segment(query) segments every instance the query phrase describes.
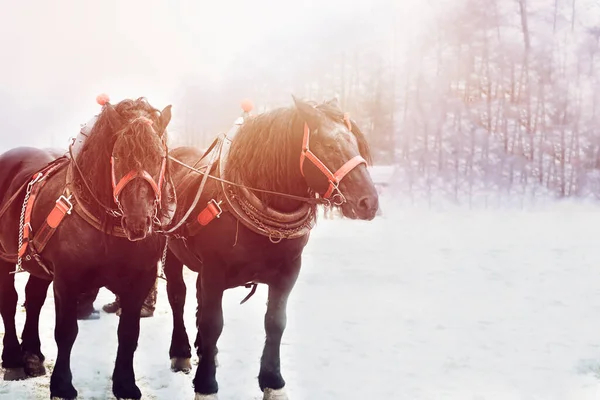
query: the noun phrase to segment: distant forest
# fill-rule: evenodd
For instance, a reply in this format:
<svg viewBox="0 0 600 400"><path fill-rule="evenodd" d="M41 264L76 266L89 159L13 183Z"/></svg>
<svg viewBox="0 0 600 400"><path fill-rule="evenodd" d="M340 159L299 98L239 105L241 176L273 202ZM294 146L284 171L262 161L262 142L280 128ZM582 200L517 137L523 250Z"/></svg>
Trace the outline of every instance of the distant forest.
<svg viewBox="0 0 600 400"><path fill-rule="evenodd" d="M227 80L211 86L203 82L184 81L179 94L179 106L186 109L178 122L179 140L188 144L205 146L217 133L227 129L240 112L239 103L244 96L253 99L257 112L292 104L291 94L318 101L336 96L369 138L376 164L396 166L392 184L397 192L423 195L440 193L459 203L470 202L480 194L499 193L511 197L600 197L600 147L599 114L600 26L586 20L590 14L600 15L600 7L594 3L577 0L534 1L528 0L467 0L436 16L433 24L408 47L396 17L382 8L378 28L365 39L361 39L359 26L341 26L324 34L320 31L302 41L304 45L288 46L284 36L269 52L279 54L277 59L263 60L255 49L254 62L236 65ZM277 73L273 73L273 63L277 63Z"/></svg>

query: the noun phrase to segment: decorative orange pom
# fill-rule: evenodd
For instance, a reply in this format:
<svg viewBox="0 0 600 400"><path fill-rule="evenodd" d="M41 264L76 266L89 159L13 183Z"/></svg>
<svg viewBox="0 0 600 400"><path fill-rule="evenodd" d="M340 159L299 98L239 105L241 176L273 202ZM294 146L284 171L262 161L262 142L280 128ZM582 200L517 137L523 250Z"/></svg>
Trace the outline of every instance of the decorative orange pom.
<svg viewBox="0 0 600 400"><path fill-rule="evenodd" d="M101 94L99 94L96 98L97 103L103 106L107 103L109 102L109 97L107 94L103 93Z"/></svg>
<svg viewBox="0 0 600 400"><path fill-rule="evenodd" d="M254 107L254 106L251 100L247 99L244 99L241 104L242 110L247 113L249 113Z"/></svg>

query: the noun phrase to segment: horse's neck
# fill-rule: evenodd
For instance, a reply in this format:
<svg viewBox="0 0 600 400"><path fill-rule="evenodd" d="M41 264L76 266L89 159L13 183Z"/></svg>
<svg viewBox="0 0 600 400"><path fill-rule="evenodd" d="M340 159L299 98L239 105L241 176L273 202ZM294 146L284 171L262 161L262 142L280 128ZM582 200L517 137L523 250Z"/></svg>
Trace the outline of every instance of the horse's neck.
<svg viewBox="0 0 600 400"><path fill-rule="evenodd" d="M301 197L307 197L308 193L308 189L300 172L298 172L297 177L292 177L286 169L278 172L282 175L268 182L257 178L253 171L241 170L236 172L243 182L249 187ZM282 212L292 212L298 210L303 204L302 202L290 199L283 196L258 192L253 193L264 203L270 207ZM237 119L226 135L227 140L233 141L240 131L240 127L244 122L248 115L243 115ZM276 153L264 153L259 156L263 158L276 157ZM285 188L277 187L280 182L286 182ZM293 168L293 165L288 165L287 168ZM277 165L274 161L271 165ZM280 149L284 151L287 149Z"/></svg>
<svg viewBox="0 0 600 400"><path fill-rule="evenodd" d="M263 190L271 191L277 193L301 197L308 197L308 190L300 173L297 178L292 178L284 173L286 172L281 170L281 175L272 181L261 181L255 177L248 179L241 178L243 182L246 182L246 186ZM298 210L303 204L303 202L291 199L283 195L253 191L256 196L266 205L279 211L284 212L292 212ZM275 183L286 182L285 187L281 187Z"/></svg>

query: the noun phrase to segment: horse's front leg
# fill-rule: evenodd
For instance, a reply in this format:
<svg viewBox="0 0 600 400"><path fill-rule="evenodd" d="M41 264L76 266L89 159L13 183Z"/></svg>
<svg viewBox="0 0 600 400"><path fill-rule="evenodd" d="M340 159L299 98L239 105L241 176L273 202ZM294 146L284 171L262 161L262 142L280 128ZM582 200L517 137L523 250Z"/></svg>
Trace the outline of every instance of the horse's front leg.
<svg viewBox="0 0 600 400"><path fill-rule="evenodd" d="M280 348L282 336L286 326L287 319L286 315L287 301L290 293L294 286L300 269L301 259L299 258L286 267L275 281L269 283L268 302L264 323L266 335L266 339L261 359L260 371L258 376L260 389L264 392L263 400L284 400L288 399L284 389L285 383L280 370Z"/></svg>
<svg viewBox="0 0 600 400"><path fill-rule="evenodd" d="M223 314L222 307L223 287L219 281L214 279L207 279L205 274L204 278L199 274L197 280L197 292L198 306L197 321L198 335L196 340L197 352L200 361L193 381L196 395L195 400L212 400L217 399L218 385L216 378L216 365L217 343L223 329ZM209 266L205 264L203 267L205 269Z"/></svg>
<svg viewBox="0 0 600 400"><path fill-rule="evenodd" d="M140 316L143 303L153 285L156 278L156 268L151 268L132 285L130 289L119 294L121 309L121 313L118 328L118 347L116 360L112 378L113 382L113 393L117 399L141 399L141 392L135 382L135 376L133 366L133 358L138 343L140 328Z"/></svg>
<svg viewBox="0 0 600 400"><path fill-rule="evenodd" d="M45 358L41 350L41 343L39 335L39 320L41 309L47 296L47 291L51 281L38 278L30 274L25 290L26 296L26 319L22 335L22 355L24 363L24 371L28 376L33 377L44 375L46 373L44 365Z"/></svg>
<svg viewBox="0 0 600 400"><path fill-rule="evenodd" d="M74 282L64 279L58 273L54 280L54 296L56 316L55 335L55 339L57 346L57 358L50 382L50 390L51 398L55 399L75 399L78 394L72 383L72 373L70 367L70 358L72 349L78 333L78 325L76 316L77 310L77 293Z"/></svg>
<svg viewBox="0 0 600 400"><path fill-rule="evenodd" d="M14 380L26 378L22 368L23 364L21 348L16 332L15 317L18 298L17 292L14 285L14 274L9 274L14 269L14 265L0 260L0 312L4 326L4 331L2 357L2 366L5 370L4 380Z"/></svg>
<svg viewBox="0 0 600 400"><path fill-rule="evenodd" d="M183 263L177 259L175 255L169 251L167 255L166 264L164 270L167 280L167 290L168 298L173 314L173 329L170 349L169 354L171 361L171 369L175 372L182 371L188 374L191 370L191 349L187 333L184 322L184 309L186 297L186 286L183 277Z"/></svg>

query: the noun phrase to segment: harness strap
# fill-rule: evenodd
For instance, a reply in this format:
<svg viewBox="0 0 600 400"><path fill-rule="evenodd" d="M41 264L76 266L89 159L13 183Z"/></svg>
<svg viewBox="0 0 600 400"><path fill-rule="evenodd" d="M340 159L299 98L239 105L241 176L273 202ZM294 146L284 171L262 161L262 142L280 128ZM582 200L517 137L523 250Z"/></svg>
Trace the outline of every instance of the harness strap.
<svg viewBox="0 0 600 400"><path fill-rule="evenodd" d="M186 221L199 201L205 186L208 177L211 173L214 164L221 149L223 141L223 135L219 135L207 150L202 157L203 158L212 152L213 153L207 165L202 178L201 182L191 206L190 207L178 223L174 226L162 232L167 235L172 234L178 230Z"/></svg>
<svg viewBox="0 0 600 400"><path fill-rule="evenodd" d="M7 201L0 210L0 219L24 189L26 188L30 181L25 181L17 190ZM67 156L63 156L51 162L38 172L44 174L55 165L62 162L67 160ZM38 174L36 173L34 176Z"/></svg>
<svg viewBox="0 0 600 400"><path fill-rule="evenodd" d="M216 218L220 218L223 211L221 207L220 208L221 201L218 202L212 198L208 203L206 207L197 215L196 219L186 225L187 235L192 236L198 234L201 229L206 226L212 221Z"/></svg>
<svg viewBox="0 0 600 400"><path fill-rule="evenodd" d="M37 180L33 185L25 210L23 230L23 244L18 250L18 257L23 257L27 251L29 245L32 240L32 231L31 218L35 201L40 191L47 182L49 177L61 167L68 160L65 158L63 159L59 159L33 176L35 180L37 176ZM46 242L42 245L45 246Z"/></svg>
<svg viewBox="0 0 600 400"><path fill-rule="evenodd" d="M253 282L245 285L243 286L246 288L251 288L251 290L247 296L239 303L242 304L243 304L251 298L255 293L257 289L258 284Z"/></svg>
<svg viewBox="0 0 600 400"><path fill-rule="evenodd" d="M18 250L18 256L23 257L26 253L32 232L31 220L31 216L36 198L40 191L47 181L43 178L42 180L33 185L29 199L26 206L25 213L23 229L23 241L22 245ZM41 173L38 173L42 174L39 179L49 176ZM33 176L35 178L38 174Z"/></svg>
<svg viewBox="0 0 600 400"><path fill-rule="evenodd" d="M36 252L41 253L67 214L70 215L73 209L73 205L71 201L71 196L68 189L66 191L67 196L62 195L58 198L54 207L47 217L44 224L40 228L36 235L34 236L33 240Z"/></svg>
<svg viewBox="0 0 600 400"><path fill-rule="evenodd" d="M74 209L78 216L85 220L89 224L93 227L101 232L115 236L124 238L128 237L122 227L116 226L111 229L104 227L98 218L97 218L85 207L83 202L79 199L76 192L72 192L71 194L77 205ZM72 183L73 179L73 170L70 165L67 171L67 181Z"/></svg>

